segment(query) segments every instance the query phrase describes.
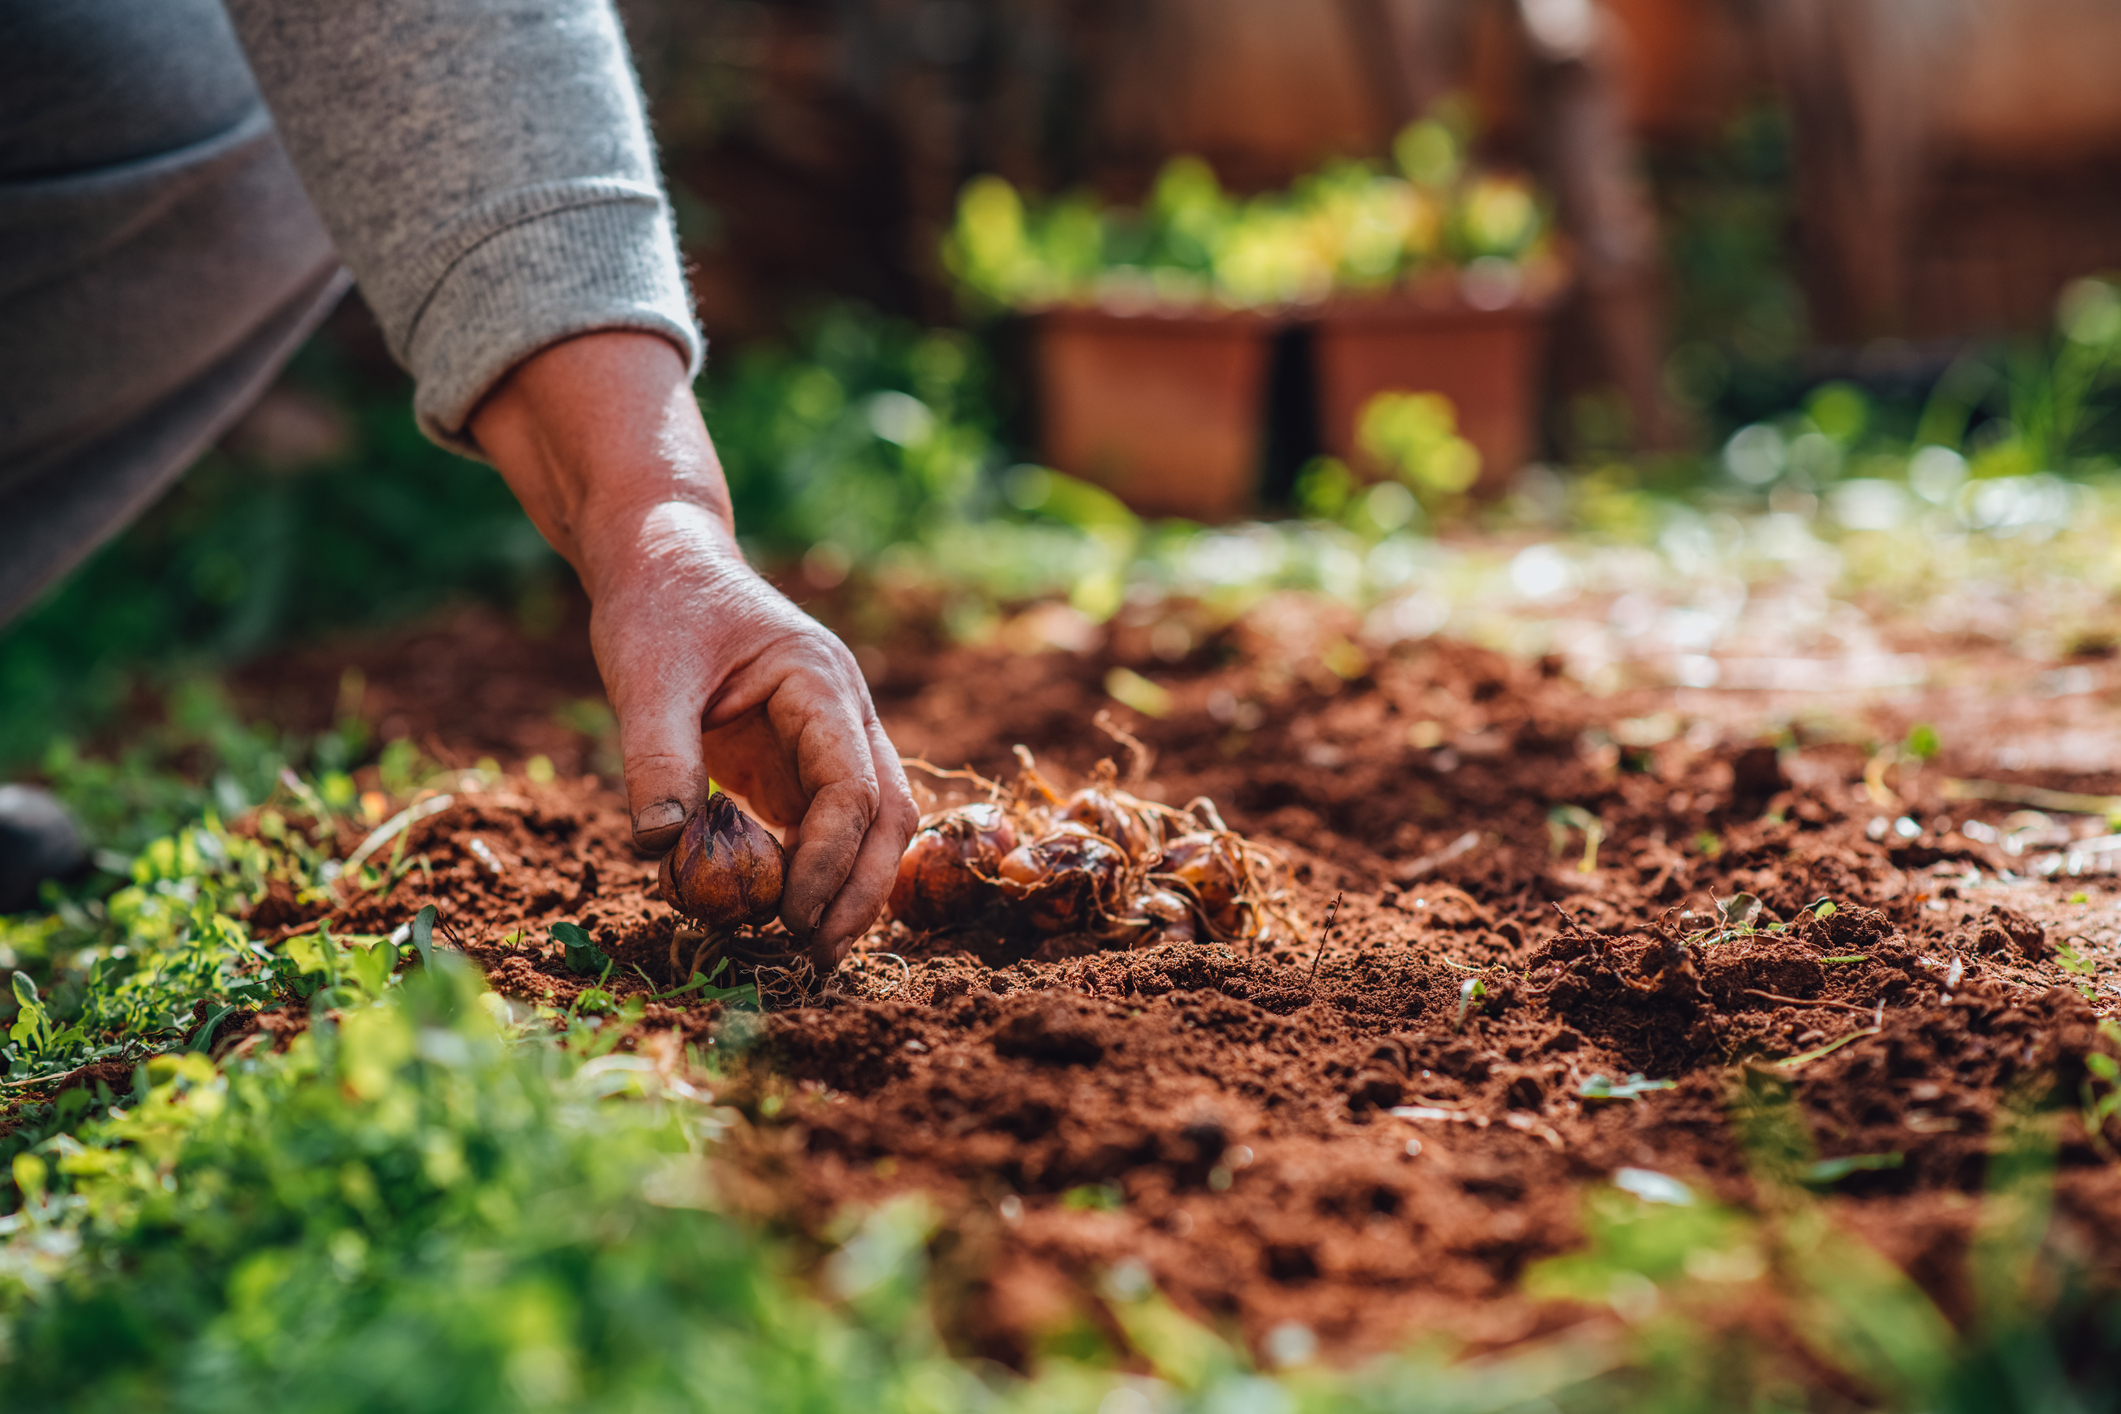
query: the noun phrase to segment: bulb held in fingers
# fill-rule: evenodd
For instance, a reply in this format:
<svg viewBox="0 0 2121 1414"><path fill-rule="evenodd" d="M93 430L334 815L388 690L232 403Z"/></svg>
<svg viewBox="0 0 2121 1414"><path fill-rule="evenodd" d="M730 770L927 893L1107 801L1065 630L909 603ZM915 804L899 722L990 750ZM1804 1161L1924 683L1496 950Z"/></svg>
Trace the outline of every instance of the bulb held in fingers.
<svg viewBox="0 0 2121 1414"><path fill-rule="evenodd" d="M926 932L971 921L997 900L996 876L1001 859L1016 847L1016 833L1007 816L996 805L978 804L949 811L927 822L915 835L902 858L887 905L889 915L913 929Z"/></svg>
<svg viewBox="0 0 2121 1414"><path fill-rule="evenodd" d="M718 790L687 822L676 846L662 859L661 892L676 910L718 932L767 923L778 913L785 881L786 857L779 840Z"/></svg>

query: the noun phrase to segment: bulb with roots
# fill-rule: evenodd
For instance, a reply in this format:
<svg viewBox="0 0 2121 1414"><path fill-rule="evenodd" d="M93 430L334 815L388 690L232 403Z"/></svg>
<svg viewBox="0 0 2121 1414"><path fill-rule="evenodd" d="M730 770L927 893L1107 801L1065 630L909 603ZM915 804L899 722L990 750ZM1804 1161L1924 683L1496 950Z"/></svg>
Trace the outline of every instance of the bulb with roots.
<svg viewBox="0 0 2121 1414"><path fill-rule="evenodd" d="M1250 896L1250 870L1243 848L1235 836L1226 832L1199 832L1180 836L1166 843L1152 880L1190 895L1198 905L1201 917L1215 936L1227 939L1248 936L1253 922L1253 906Z"/></svg>
<svg viewBox="0 0 2121 1414"><path fill-rule="evenodd" d="M1060 806L1058 822L1077 824L1121 847L1131 861L1146 862L1156 849L1159 832L1149 818L1123 792L1092 785L1076 792Z"/></svg>
<svg viewBox="0 0 2121 1414"><path fill-rule="evenodd" d="M993 804L975 804L948 811L923 823L904 853L886 906L889 915L915 930L927 932L974 921L1001 899L998 871L1002 859L1017 847L1016 832L1006 813Z"/></svg>
<svg viewBox="0 0 2121 1414"><path fill-rule="evenodd" d="M1120 932L1131 947L1196 941L1199 933L1194 904L1190 899L1170 889L1153 888L1135 897L1129 911L1131 916L1122 920Z"/></svg>
<svg viewBox="0 0 2121 1414"><path fill-rule="evenodd" d="M1121 848L1078 824L1065 823L1007 854L999 864L1000 889L1015 906L1019 917L1032 932L1046 935L1096 931L1115 916L1128 861Z"/></svg>
<svg viewBox="0 0 2121 1414"><path fill-rule="evenodd" d="M704 926L712 934L726 936L738 927L759 926L773 920L779 909L785 880L786 858L781 842L719 790L687 822L676 846L663 857L660 872L661 895L680 913Z"/></svg>

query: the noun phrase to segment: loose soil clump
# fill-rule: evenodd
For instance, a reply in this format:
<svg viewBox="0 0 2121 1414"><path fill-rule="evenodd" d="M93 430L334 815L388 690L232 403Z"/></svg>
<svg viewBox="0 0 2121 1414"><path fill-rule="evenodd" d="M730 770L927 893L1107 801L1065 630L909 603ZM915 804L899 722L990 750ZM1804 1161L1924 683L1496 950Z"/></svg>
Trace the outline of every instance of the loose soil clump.
<svg viewBox="0 0 2121 1414"><path fill-rule="evenodd" d="M1497 1348L1585 1319L1583 1310L1523 1294L1526 1267L1581 1243L1583 1193L1623 1168L1658 1170L1725 1202L1751 1202L1760 1182L1732 1115L1763 1088L1789 1098L1821 1160L1857 1160L1823 1183L1839 1221L1900 1262L1954 1318L1966 1317L1964 1195L1979 1194L2004 1107L2051 1100L2063 1107L2055 1210L2101 1281L2121 1265L2121 1121L2089 1132L2076 1105L2116 1000L2116 891L2105 875L2045 880L2001 844L2012 810L1945 796L1950 759L1883 772L1847 744L1672 733L1648 747L1615 746L1616 711L1553 670L1442 642L1399 647L1349 675L1296 669L1239 637L1158 673L1169 713L1125 722L1149 755L1133 793L1176 811L1199 797L1285 866L1285 915L1248 931L1111 929L1094 946L1042 951L991 927L877 927L834 976L801 996L762 977L772 1005L737 1038L719 1003L649 1002L637 1034L674 1030L720 1060L709 1086L744 1115L716 1164L723 1202L817 1234L844 1208L918 1190L938 1205L949 1333L960 1348L1020 1364L1070 1321L1098 1325L1098 1274L1134 1261L1182 1308L1258 1340L1293 1320L1341 1357L1392 1347L1423 1331ZM330 911L334 928L387 933L427 901L504 994L565 1006L584 987L546 928L576 922L617 962L606 988L620 995L684 983L705 959L656 891L656 861L634 854L616 782L574 777L469 794L409 828L405 856L422 861L389 889ZM1002 780L1026 745L1061 793L1095 783L1114 742L1095 729L1110 654L1007 657L992 649L898 654L878 705L904 753ZM324 910L271 896L252 918L269 937L308 928ZM967 782L930 778L937 812L987 798Z"/></svg>

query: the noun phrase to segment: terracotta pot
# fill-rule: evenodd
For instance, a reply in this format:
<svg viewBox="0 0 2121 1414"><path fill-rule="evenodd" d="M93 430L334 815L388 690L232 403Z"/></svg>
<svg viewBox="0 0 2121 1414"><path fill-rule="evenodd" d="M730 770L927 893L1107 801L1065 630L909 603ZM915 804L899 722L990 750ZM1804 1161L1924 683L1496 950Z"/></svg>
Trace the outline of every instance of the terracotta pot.
<svg viewBox="0 0 2121 1414"><path fill-rule="evenodd" d="M1442 393L1453 404L1459 431L1481 454L1482 469L1475 494L1499 493L1528 459L1535 444L1538 377L1551 322L1547 304L1529 302L1486 311L1456 302L1438 306L1398 295L1337 303L1322 312L1315 326L1314 347L1322 435L1327 451L1373 477L1386 473L1358 449L1356 434L1361 410L1375 394L1390 391Z"/></svg>
<svg viewBox="0 0 2121 1414"><path fill-rule="evenodd" d="M1049 310L1037 316L1036 357L1044 457L1056 469L1106 487L1138 513L1215 521L1235 518L1253 507L1258 481L1266 379L1274 320L1248 313L1151 312L1122 314L1094 307Z"/></svg>

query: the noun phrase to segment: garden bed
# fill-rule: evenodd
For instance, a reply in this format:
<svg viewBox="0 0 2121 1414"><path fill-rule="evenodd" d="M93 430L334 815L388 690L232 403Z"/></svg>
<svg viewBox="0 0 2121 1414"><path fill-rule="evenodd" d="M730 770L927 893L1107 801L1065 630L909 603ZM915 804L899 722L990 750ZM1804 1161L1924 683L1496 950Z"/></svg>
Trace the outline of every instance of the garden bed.
<svg viewBox="0 0 2121 1414"><path fill-rule="evenodd" d="M740 1113L702 1200L820 1236L843 1210L914 1190L935 1203L945 1325L956 1347L1019 1364L1074 1329L1126 1344L1103 1307L1112 1272L1144 1273L1178 1304L1277 1358L1360 1355L1436 1332L1482 1349L1645 1313L1617 1286L1609 1300L1555 1300L1520 1279L1588 1239L1584 1202L1623 1171L1650 1171L1735 1211L1773 1212L1779 1185L1822 1195L1833 1222L1892 1259L1957 1324L1975 1315L1967 1263L1996 1155L2026 1115L2049 1115L2056 1242L2097 1285L2121 1262L2121 1125L2082 1113L2103 1091L2086 1065L2116 1004L2116 888L2091 854L2071 861L2059 812L2037 834L2011 803L1959 799L1954 778L1993 772L1995 743L1966 726L1939 757L1857 742L1857 725L1768 746L1724 717L1674 715L1669 691L1593 697L1558 671L1443 642L1307 653L1257 613L1172 665L1154 665L1165 715L1128 721L1155 755L1139 793L1176 804L1207 794L1234 827L1284 854L1300 924L1267 941L1027 958L978 933L921 937L879 927L824 987L732 1030L722 1004L647 1003L634 1043L674 1030L712 1065L717 1096ZM619 997L682 983L694 959L627 838L622 799L566 733L557 780L505 779L410 827L406 855L422 865L331 916L336 930L388 933L427 901L504 995L566 1006L584 986L545 929L579 922L618 963L606 987ZM879 707L904 753L1008 779L1018 742L1069 785L1113 749L1091 726L1115 666L1152 667L1121 632L1086 654L897 646L878 675ZM537 744L580 676L571 641L487 675L474 654L371 655L367 688L440 756L451 746L395 688L391 663L450 661L523 709L522 741ZM1791 1330L1759 1255L1734 1249L1691 1275L1690 1314L1721 1330L1750 1330L1815 1378L1840 1379ZM275 895L251 916L265 940L304 931L319 911ZM2047 776L2044 785L2106 792L2121 778ZM490 719L461 762L515 738ZM239 1016L213 1042L222 1051L257 1023Z"/></svg>

